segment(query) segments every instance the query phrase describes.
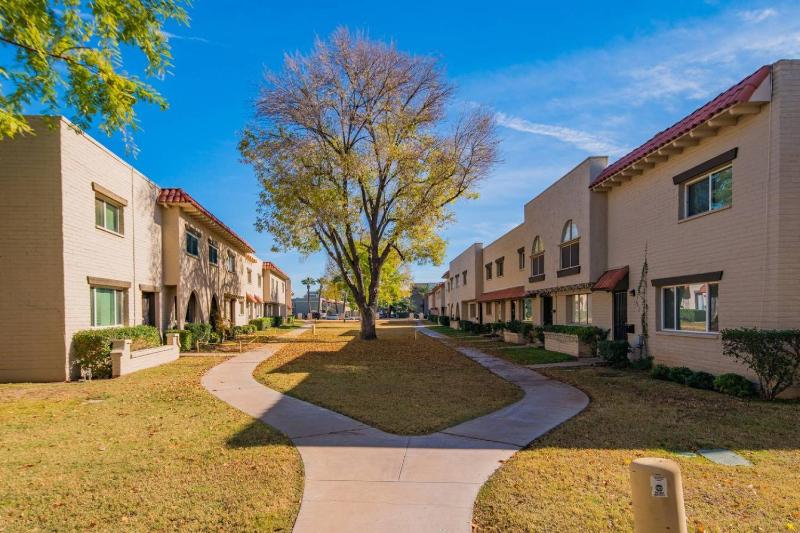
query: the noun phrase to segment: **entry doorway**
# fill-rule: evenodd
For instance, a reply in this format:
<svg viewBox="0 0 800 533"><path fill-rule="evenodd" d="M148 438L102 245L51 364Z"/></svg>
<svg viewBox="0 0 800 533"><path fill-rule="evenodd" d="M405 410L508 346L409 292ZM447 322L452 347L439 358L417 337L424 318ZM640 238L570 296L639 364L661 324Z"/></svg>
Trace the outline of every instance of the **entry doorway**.
<svg viewBox="0 0 800 533"><path fill-rule="evenodd" d="M156 294L153 292L142 292L142 325L156 326Z"/></svg>
<svg viewBox="0 0 800 533"><path fill-rule="evenodd" d="M613 339L618 341L627 340L627 295L626 291L614 291L613 296Z"/></svg>
<svg viewBox="0 0 800 533"><path fill-rule="evenodd" d="M542 325L553 325L553 300L552 296L542 296Z"/></svg>

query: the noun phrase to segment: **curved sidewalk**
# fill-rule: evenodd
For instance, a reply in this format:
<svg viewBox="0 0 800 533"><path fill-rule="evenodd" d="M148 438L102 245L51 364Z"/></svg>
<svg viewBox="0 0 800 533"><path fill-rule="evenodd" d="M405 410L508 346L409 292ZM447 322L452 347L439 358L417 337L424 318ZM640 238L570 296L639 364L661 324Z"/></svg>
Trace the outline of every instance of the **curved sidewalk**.
<svg viewBox="0 0 800 533"><path fill-rule="evenodd" d="M480 487L501 463L530 442L581 411L589 403L586 395L574 387L547 378L533 371L485 354L476 349L451 346L496 374L518 385L526 394L520 401L492 413L426 436L401 436L385 433L348 417L272 390L257 382L252 375L257 365L278 351L283 345L276 344L262 350L241 354L211 369L202 379L203 386L220 399L283 432L293 441L301 455L305 470L305 486L300 512L294 527L294 532L470 532L473 504ZM421 333L447 341L441 334L422 328ZM302 334L303 329L290 332L290 336Z"/></svg>

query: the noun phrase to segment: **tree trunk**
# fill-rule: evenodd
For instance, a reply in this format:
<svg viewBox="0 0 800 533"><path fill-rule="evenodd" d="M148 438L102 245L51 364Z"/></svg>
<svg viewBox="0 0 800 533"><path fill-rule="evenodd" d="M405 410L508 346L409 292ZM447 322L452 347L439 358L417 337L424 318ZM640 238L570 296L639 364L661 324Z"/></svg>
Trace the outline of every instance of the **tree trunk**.
<svg viewBox="0 0 800 533"><path fill-rule="evenodd" d="M377 306L365 306L360 309L361 315L361 340L372 340L377 339L376 326L377 310Z"/></svg>

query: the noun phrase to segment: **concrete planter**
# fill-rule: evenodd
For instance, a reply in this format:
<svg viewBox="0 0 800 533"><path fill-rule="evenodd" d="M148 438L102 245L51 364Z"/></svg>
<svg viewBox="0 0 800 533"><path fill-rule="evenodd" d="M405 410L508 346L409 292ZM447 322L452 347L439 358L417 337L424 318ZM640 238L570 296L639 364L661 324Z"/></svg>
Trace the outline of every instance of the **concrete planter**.
<svg viewBox="0 0 800 533"><path fill-rule="evenodd" d="M522 345L527 344L527 340L522 334L505 330L503 330L502 335L504 342L513 344L517 344Z"/></svg>
<svg viewBox="0 0 800 533"><path fill-rule="evenodd" d="M168 344L162 346L135 351L131 350L132 341L130 339L114 340L112 344L111 358L112 362L112 377L119 377L142 369L149 368L179 359L179 335L171 333L166 335Z"/></svg>
<svg viewBox="0 0 800 533"><path fill-rule="evenodd" d="M450 327L457 330L460 329L460 321L456 320L451 320L450 323Z"/></svg>
<svg viewBox="0 0 800 533"><path fill-rule="evenodd" d="M549 332L544 332L545 339L544 344L545 350L568 354L575 357L590 357L594 356L591 345L580 341L577 335Z"/></svg>

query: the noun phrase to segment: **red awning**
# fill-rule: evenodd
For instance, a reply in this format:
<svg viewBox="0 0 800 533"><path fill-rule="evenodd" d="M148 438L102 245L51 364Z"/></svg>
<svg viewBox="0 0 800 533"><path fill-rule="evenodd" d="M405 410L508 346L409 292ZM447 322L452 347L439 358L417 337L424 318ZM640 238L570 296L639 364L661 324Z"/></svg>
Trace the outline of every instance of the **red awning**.
<svg viewBox="0 0 800 533"><path fill-rule="evenodd" d="M627 277L629 272L629 266L605 271L593 286L591 290L598 291L604 291L623 290L627 289L627 283L622 286L623 281L627 282Z"/></svg>
<svg viewBox="0 0 800 533"><path fill-rule="evenodd" d="M249 302L254 303L258 303L256 297L253 295L248 293L247 295L246 293L246 300Z"/></svg>
<svg viewBox="0 0 800 533"><path fill-rule="evenodd" d="M511 288L488 292L484 293L476 299L479 302L487 302L501 300L523 298L526 292L524 286L519 286Z"/></svg>

